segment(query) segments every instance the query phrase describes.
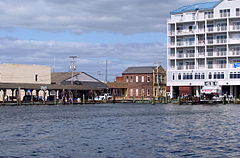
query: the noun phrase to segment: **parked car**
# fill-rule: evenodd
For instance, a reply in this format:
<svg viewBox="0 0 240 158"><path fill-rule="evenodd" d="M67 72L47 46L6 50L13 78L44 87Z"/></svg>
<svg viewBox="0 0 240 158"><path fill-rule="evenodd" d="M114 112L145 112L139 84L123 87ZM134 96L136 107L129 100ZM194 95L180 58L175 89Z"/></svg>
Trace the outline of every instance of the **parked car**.
<svg viewBox="0 0 240 158"><path fill-rule="evenodd" d="M105 94L95 97L94 100L98 101L103 100L108 100L112 99L112 97L109 93L105 93Z"/></svg>

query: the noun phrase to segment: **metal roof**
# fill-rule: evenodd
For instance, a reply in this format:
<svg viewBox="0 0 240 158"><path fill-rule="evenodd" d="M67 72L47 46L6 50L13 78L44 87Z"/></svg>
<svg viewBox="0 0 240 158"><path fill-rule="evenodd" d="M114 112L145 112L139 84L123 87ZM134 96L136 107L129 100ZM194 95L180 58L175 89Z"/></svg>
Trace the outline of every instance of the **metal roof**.
<svg viewBox="0 0 240 158"><path fill-rule="evenodd" d="M218 4L222 2L222 0L217 1L211 2L199 3L195 4L181 7L169 13L172 14L177 14L187 12L199 10L210 10L215 8Z"/></svg>
<svg viewBox="0 0 240 158"><path fill-rule="evenodd" d="M153 69L157 67L155 66L143 66L141 67L129 67L122 73L125 74L149 74L153 73Z"/></svg>

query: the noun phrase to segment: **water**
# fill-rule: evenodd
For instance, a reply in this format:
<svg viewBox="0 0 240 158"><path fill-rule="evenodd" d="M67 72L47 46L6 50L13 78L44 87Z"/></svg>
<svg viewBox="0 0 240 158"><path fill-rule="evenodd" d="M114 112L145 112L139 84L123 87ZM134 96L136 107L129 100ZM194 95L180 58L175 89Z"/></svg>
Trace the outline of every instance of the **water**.
<svg viewBox="0 0 240 158"><path fill-rule="evenodd" d="M133 104L108 104L104 105L57 106L32 106L10 107L0 107L0 158L5 157L13 158L16 157L24 157L29 158L33 157L60 158L76 157L85 158L146 158L179 157L240 157L240 105L227 105L209 106L199 105L195 106L185 105L155 105Z"/></svg>

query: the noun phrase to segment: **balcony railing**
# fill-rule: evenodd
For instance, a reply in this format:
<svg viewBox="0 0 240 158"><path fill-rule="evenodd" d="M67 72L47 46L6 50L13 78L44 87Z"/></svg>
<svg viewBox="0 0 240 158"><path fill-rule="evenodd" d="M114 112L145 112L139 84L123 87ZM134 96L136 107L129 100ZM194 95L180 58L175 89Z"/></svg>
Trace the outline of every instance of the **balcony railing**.
<svg viewBox="0 0 240 158"><path fill-rule="evenodd" d="M240 30L240 25L230 25L230 29L231 31Z"/></svg>
<svg viewBox="0 0 240 158"><path fill-rule="evenodd" d="M179 35L188 34L192 34L196 31L193 29L191 30L178 30L177 33Z"/></svg>
<svg viewBox="0 0 240 158"><path fill-rule="evenodd" d="M177 42L177 46L194 46L195 44L195 42L193 41L188 41L186 42Z"/></svg>
<svg viewBox="0 0 240 158"><path fill-rule="evenodd" d="M229 55L235 56L239 56L240 55L240 51L231 51L230 50Z"/></svg>
<svg viewBox="0 0 240 158"><path fill-rule="evenodd" d="M205 57L205 52L198 52L198 57Z"/></svg>
<svg viewBox="0 0 240 158"><path fill-rule="evenodd" d="M186 58L190 58L195 57L195 53L186 53Z"/></svg>
<svg viewBox="0 0 240 158"><path fill-rule="evenodd" d="M212 40L207 40L207 44L226 44L227 43L227 39L220 39L214 40L210 39Z"/></svg>
<svg viewBox="0 0 240 158"><path fill-rule="evenodd" d="M217 57L226 56L227 52L225 51L220 51L218 52L207 52L207 55L210 56L216 56Z"/></svg>
<svg viewBox="0 0 240 158"><path fill-rule="evenodd" d="M183 70L185 68L182 66L177 66L177 70Z"/></svg>
<svg viewBox="0 0 240 158"><path fill-rule="evenodd" d="M194 69L194 65L186 65L186 69L188 70L189 69Z"/></svg>
<svg viewBox="0 0 240 158"><path fill-rule="evenodd" d="M198 40L198 45L205 45L205 40Z"/></svg>

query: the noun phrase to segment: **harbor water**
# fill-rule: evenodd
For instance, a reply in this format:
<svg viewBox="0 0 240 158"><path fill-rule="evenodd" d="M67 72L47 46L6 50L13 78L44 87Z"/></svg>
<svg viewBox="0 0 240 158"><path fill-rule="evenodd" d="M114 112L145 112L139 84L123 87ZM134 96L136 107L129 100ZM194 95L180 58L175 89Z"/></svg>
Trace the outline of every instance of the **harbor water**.
<svg viewBox="0 0 240 158"><path fill-rule="evenodd" d="M0 157L14 158L23 157L29 158L34 157L57 158L147 158L182 157L240 157L240 105L174 105L170 104L166 105L132 104L98 104L94 105L40 106L24 106L0 107Z"/></svg>

